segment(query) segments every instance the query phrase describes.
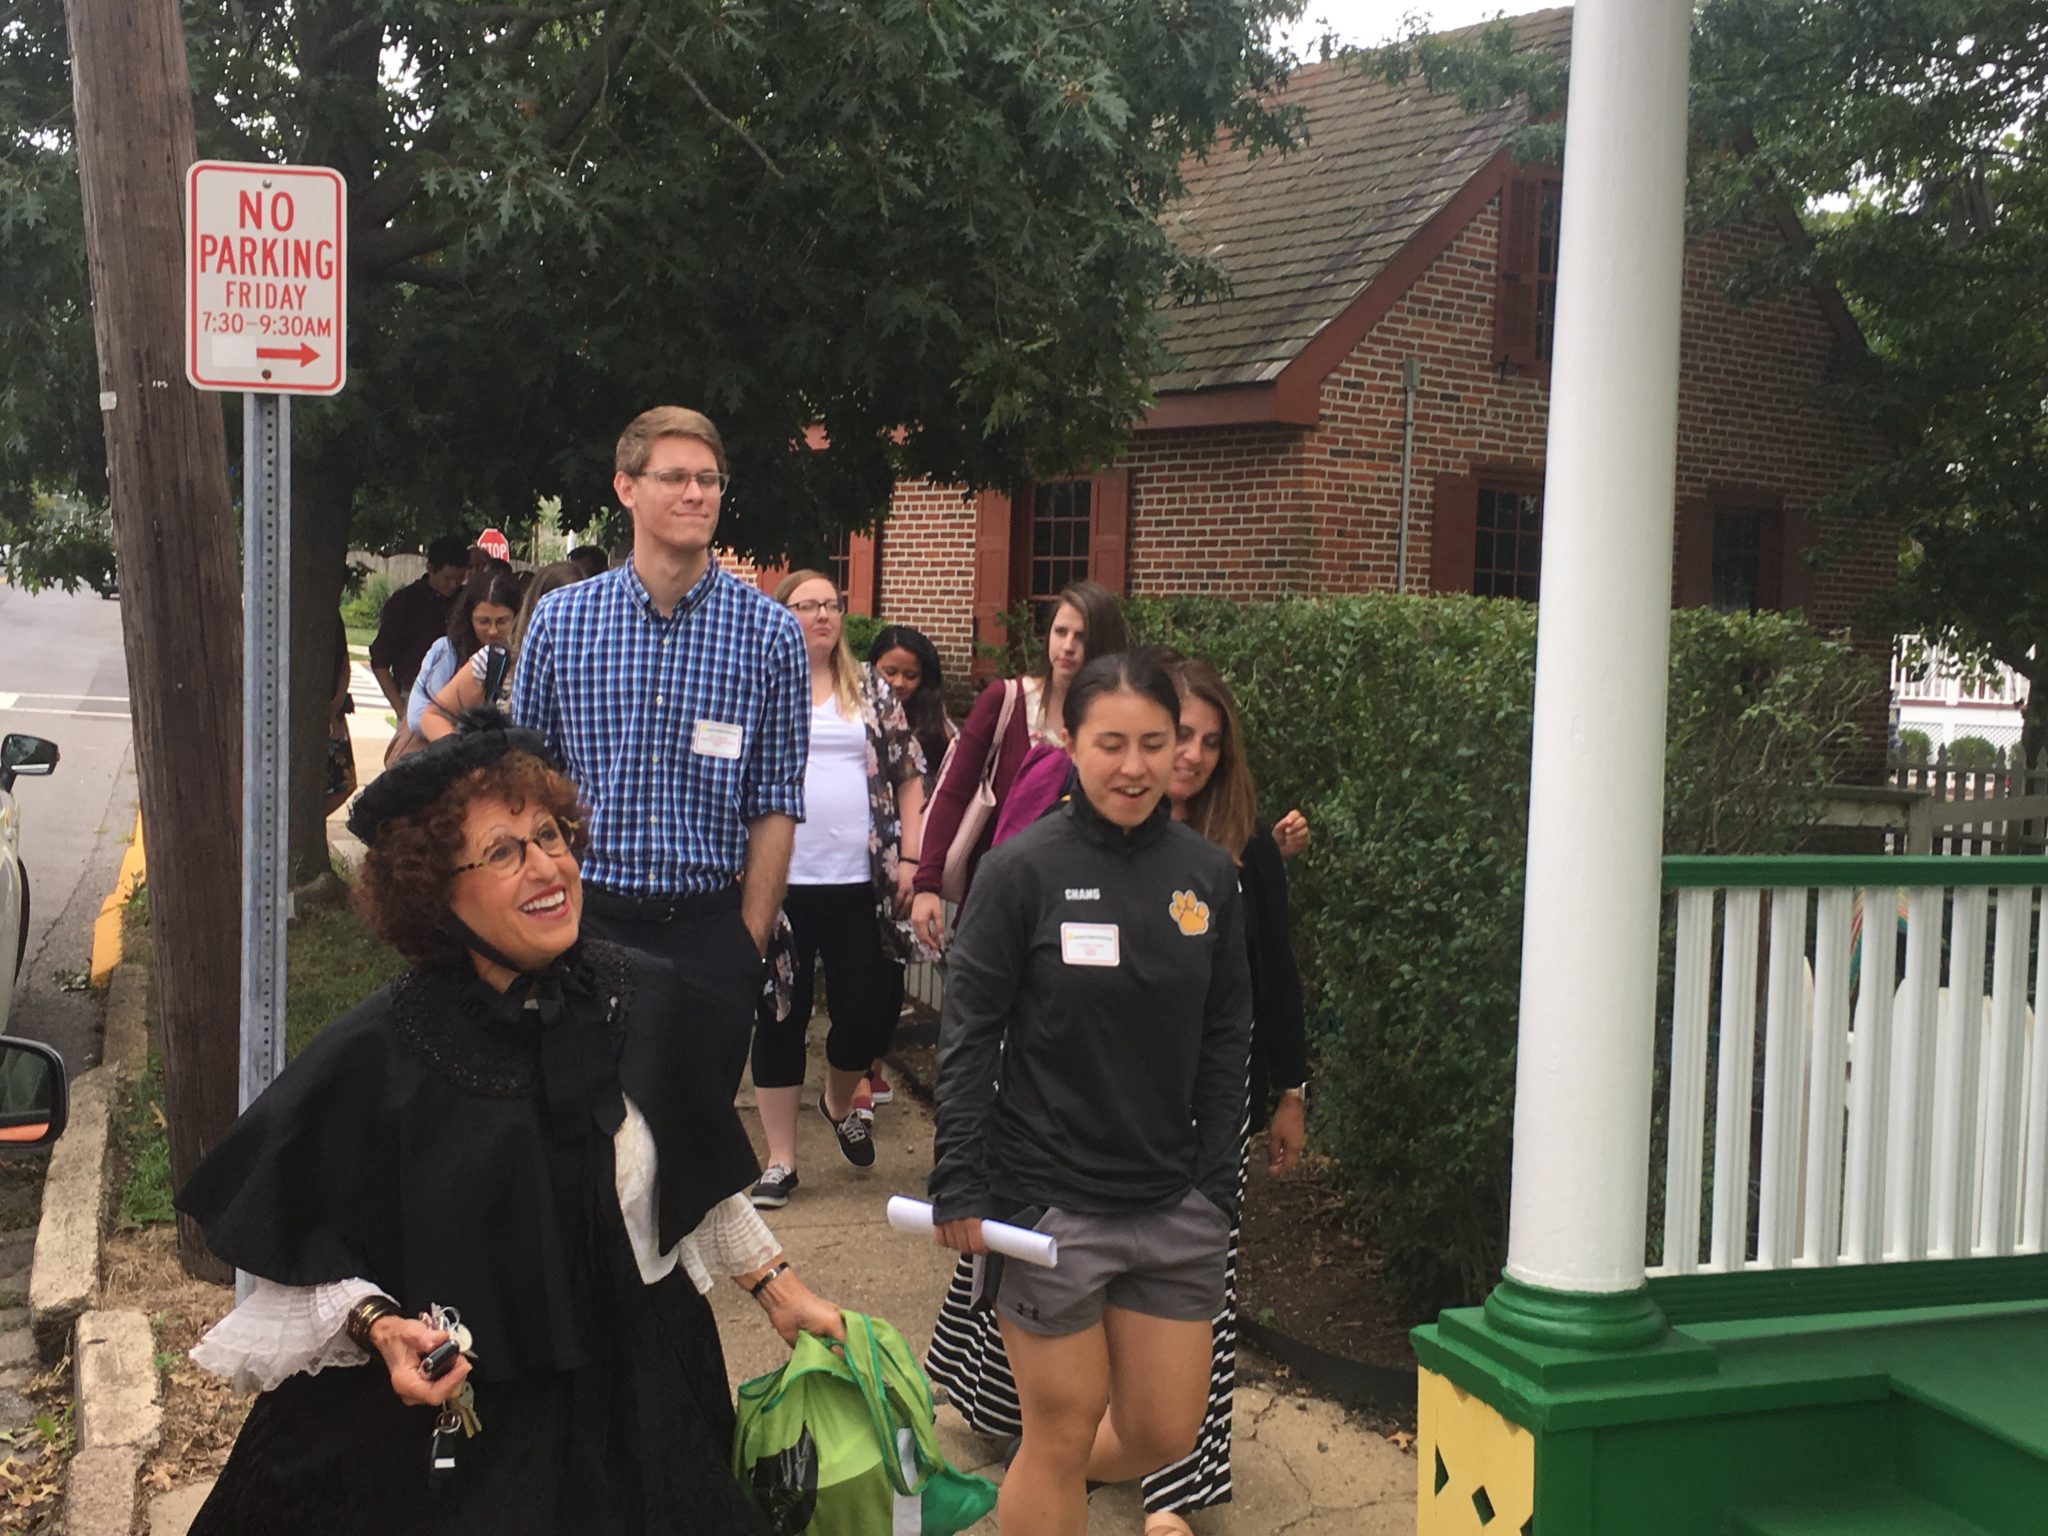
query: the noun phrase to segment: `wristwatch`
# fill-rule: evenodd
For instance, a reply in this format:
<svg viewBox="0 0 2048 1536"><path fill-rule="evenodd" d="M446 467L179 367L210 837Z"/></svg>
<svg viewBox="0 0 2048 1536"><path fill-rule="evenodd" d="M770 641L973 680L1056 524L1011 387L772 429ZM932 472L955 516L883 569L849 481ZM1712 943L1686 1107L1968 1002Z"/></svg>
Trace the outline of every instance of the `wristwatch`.
<svg viewBox="0 0 2048 1536"><path fill-rule="evenodd" d="M1297 1099L1305 1109L1307 1100L1307 1082L1282 1089L1279 1096L1283 1099L1290 1096Z"/></svg>

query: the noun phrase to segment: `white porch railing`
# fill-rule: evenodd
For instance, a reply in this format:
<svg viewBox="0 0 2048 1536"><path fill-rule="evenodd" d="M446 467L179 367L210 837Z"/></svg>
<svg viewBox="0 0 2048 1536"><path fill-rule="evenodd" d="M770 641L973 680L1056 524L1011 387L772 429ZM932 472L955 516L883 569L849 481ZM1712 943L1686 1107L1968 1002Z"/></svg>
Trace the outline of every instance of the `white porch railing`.
<svg viewBox="0 0 2048 1536"><path fill-rule="evenodd" d="M1675 894L1676 934L1672 983L1661 1275L2041 1252L2048 1233L2048 1047L2032 1026L2044 989L2043 887L2048 885L2048 858L1700 858L1666 859L1665 888Z"/></svg>

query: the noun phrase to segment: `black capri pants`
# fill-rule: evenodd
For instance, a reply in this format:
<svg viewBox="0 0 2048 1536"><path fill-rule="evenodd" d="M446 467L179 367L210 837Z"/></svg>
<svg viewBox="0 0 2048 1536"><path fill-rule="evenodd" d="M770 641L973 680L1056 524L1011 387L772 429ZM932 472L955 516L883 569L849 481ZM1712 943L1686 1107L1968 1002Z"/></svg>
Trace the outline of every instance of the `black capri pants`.
<svg viewBox="0 0 2048 1536"><path fill-rule="evenodd" d="M817 965L821 959L828 973L827 1004L830 1028L826 1043L827 1063L843 1071L864 1073L887 1045L900 1003L902 966L882 948L872 883L789 886L782 905L792 928L795 968L790 1015L778 1023L765 1000L757 1012L752 1051L753 1080L757 1088L801 1087L805 1072L805 1039L813 1005Z"/></svg>

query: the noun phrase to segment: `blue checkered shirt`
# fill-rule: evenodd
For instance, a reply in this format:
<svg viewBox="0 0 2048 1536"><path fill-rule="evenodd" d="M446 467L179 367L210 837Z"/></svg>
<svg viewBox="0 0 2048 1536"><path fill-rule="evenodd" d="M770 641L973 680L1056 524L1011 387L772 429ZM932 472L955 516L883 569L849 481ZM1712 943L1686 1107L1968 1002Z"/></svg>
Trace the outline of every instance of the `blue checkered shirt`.
<svg viewBox="0 0 2048 1536"><path fill-rule="evenodd" d="M660 615L630 564L550 594L535 609L518 660L510 710L519 724L538 730L583 794L592 814L584 878L622 893L652 897L708 892L733 883L743 868L749 820L775 812L801 819L809 734L810 672L799 625L786 609L714 563L666 619ZM732 739L717 726L739 727L737 755L717 755Z"/></svg>

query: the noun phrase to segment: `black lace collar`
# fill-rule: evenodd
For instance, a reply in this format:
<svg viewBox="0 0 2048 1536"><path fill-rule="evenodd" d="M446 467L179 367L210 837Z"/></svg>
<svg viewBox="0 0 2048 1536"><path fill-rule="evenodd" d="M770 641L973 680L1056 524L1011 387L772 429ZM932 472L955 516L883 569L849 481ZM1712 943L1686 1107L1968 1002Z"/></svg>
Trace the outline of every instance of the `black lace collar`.
<svg viewBox="0 0 2048 1536"><path fill-rule="evenodd" d="M437 1073L463 1091L487 1097L515 1098L533 1095L540 1081L539 1021L482 980L467 959L452 965L416 968L397 980L392 993L397 1034L402 1043ZM600 1007L615 1048L620 1044L632 999L633 973L623 948L595 939L582 941L561 961L573 984L565 990L577 1007Z"/></svg>

